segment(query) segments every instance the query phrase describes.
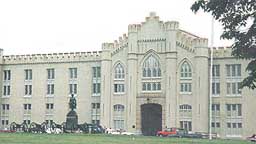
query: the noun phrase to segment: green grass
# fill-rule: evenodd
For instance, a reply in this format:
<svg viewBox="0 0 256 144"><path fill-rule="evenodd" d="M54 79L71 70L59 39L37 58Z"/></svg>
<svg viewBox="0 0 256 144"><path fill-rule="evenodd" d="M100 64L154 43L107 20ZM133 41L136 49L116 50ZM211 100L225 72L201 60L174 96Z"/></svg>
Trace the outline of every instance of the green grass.
<svg viewBox="0 0 256 144"><path fill-rule="evenodd" d="M206 139L188 139L168 138L155 137L135 136L128 136L100 135L78 134L61 134L57 135L51 134L40 134L20 133L0 133L0 144L245 144L250 143L250 142L243 140L214 140L210 141Z"/></svg>

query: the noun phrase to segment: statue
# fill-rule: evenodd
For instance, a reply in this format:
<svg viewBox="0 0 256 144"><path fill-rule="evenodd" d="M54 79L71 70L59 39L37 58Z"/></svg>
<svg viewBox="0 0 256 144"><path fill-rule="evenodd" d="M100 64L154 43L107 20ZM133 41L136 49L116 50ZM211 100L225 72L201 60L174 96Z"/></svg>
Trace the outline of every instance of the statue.
<svg viewBox="0 0 256 144"><path fill-rule="evenodd" d="M76 110L76 100L73 93L72 95L71 93L71 97L69 101L69 108L73 111L75 108Z"/></svg>

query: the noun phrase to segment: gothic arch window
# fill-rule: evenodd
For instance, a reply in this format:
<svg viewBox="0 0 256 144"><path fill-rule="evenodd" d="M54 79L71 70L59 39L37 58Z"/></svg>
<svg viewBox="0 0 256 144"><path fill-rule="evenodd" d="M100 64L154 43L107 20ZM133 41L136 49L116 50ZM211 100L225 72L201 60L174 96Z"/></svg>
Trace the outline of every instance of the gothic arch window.
<svg viewBox="0 0 256 144"><path fill-rule="evenodd" d="M161 90L161 69L159 60L153 55L152 54L148 56L144 62L142 68L142 91L145 92L160 92Z"/></svg>
<svg viewBox="0 0 256 144"><path fill-rule="evenodd" d="M191 94L192 92L192 70L190 64L186 61L184 61L181 66L180 69L180 93L185 94Z"/></svg>
<svg viewBox="0 0 256 144"><path fill-rule="evenodd" d="M124 129L125 117L124 118L125 112L124 113L125 109L124 105L118 104L117 104L113 106L114 110L113 116L114 128L115 129Z"/></svg>
<svg viewBox="0 0 256 144"><path fill-rule="evenodd" d="M192 72L191 67L188 62L184 61L186 62L183 62L182 66L181 64L181 69L180 74L181 72L181 78L191 78L192 76Z"/></svg>
<svg viewBox="0 0 256 144"><path fill-rule="evenodd" d="M124 79L125 75L123 66L119 63L115 66L115 79Z"/></svg>
<svg viewBox="0 0 256 144"><path fill-rule="evenodd" d="M160 64L157 58L154 57L156 56L151 55L144 61L143 66L143 77L161 77L161 71Z"/></svg>

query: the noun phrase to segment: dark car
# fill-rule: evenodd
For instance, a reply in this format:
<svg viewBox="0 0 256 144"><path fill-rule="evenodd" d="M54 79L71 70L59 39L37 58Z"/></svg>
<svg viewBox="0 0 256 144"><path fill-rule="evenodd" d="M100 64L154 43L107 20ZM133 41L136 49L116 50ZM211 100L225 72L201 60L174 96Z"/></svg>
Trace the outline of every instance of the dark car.
<svg viewBox="0 0 256 144"><path fill-rule="evenodd" d="M198 133L188 133L188 131L184 129L178 129L176 132L176 134L168 135L168 137L172 137L185 138L202 138L202 135Z"/></svg>
<svg viewBox="0 0 256 144"><path fill-rule="evenodd" d="M104 133L104 128L103 130L102 126L95 124L87 124L87 126L89 133Z"/></svg>

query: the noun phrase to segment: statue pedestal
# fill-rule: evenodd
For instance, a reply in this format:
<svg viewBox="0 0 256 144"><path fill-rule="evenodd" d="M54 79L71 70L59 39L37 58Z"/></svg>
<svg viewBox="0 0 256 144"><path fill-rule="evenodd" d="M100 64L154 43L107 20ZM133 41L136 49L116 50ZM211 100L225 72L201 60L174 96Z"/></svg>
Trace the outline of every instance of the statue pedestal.
<svg viewBox="0 0 256 144"><path fill-rule="evenodd" d="M77 113L73 110L72 110L67 114L66 119L66 130L68 130L70 132L76 131L78 128L78 118Z"/></svg>

